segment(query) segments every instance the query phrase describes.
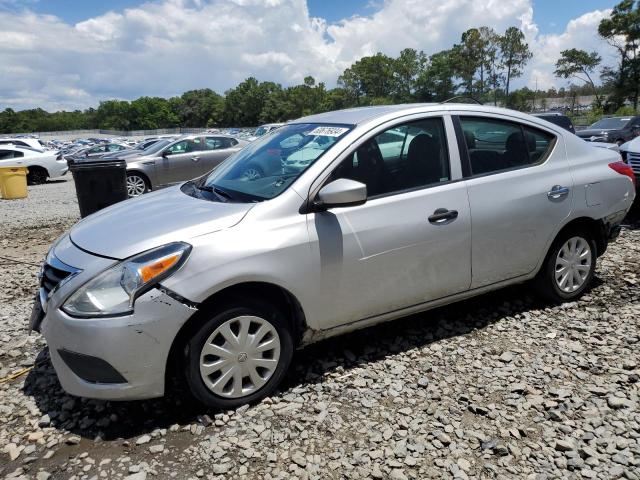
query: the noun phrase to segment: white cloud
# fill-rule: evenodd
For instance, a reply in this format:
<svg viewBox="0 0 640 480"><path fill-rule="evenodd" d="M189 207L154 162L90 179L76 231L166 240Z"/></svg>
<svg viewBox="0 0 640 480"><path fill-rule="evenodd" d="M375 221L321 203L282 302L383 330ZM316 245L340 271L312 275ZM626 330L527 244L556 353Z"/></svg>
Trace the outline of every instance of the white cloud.
<svg viewBox="0 0 640 480"><path fill-rule="evenodd" d="M570 81L560 80L554 77L553 73L556 61L560 58L561 51L572 48L576 48L588 51L596 51L602 56L602 65L612 65L615 61L613 48L597 36L597 29L600 21L609 15L611 9L590 12L570 21L567 25L564 32L560 34L537 35L537 27L535 27L535 34L530 38L532 51L534 55L524 78L525 83L531 88L535 88L537 78L538 88L545 89L555 86L568 84ZM580 82L574 78L573 82L579 84Z"/></svg>
<svg viewBox="0 0 640 480"><path fill-rule="evenodd" d="M512 24L522 27L536 55L530 67L516 86L538 80L540 89L558 81L552 76L553 66L561 50L572 47L591 48L606 53L608 48L595 35L598 21L607 11L592 12L570 22L564 33L557 35L540 35L534 22L531 0L388 0L374 5L374 12L368 16L355 16L330 25L323 19L310 17L306 0L161 0L116 12L110 12L72 26L53 16L35 14L27 10L0 12L0 63L4 72L0 77L0 104L20 108L38 106L48 109L83 108L108 98L135 98L142 95L172 96L189 89L209 87L222 92L250 75L288 85L300 82L309 74L333 87L339 74L356 59L380 51L395 56L402 48L411 47L430 53L449 47L460 38L461 32L473 26L490 25L500 32Z"/></svg>

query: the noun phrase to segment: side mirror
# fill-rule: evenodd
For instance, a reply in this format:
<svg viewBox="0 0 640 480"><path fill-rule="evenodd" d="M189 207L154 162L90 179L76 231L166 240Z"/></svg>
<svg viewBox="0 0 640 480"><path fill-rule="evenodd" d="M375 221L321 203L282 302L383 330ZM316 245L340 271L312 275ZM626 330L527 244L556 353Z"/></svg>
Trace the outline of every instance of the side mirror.
<svg viewBox="0 0 640 480"><path fill-rule="evenodd" d="M171 155L171 152L167 149L162 152L162 157L166 157L165 158Z"/></svg>
<svg viewBox="0 0 640 480"><path fill-rule="evenodd" d="M315 206L322 210L338 207L355 206L364 204L367 199L367 188L365 184L353 180L341 178L334 181L324 186L318 193Z"/></svg>

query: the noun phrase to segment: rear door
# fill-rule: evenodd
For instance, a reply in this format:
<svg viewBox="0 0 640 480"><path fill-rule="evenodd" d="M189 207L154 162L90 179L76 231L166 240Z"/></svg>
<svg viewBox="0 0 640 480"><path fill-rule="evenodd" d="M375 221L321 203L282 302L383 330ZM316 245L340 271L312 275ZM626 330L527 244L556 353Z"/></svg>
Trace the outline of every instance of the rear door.
<svg viewBox="0 0 640 480"><path fill-rule="evenodd" d="M239 150L237 141L228 137L214 136L207 136L203 138L203 144L202 161L200 166L201 174L204 174L210 171L217 166L229 156Z"/></svg>
<svg viewBox="0 0 640 480"><path fill-rule="evenodd" d="M572 210L573 181L562 137L554 132L516 119L510 120L480 113L466 114L454 117L462 147L467 149L462 154L471 211L472 251L472 289L525 275L533 271L545 254L545 250L552 236Z"/></svg>
<svg viewBox="0 0 640 480"><path fill-rule="evenodd" d="M165 148L160 158L156 163L155 167L158 180L160 185L164 185L176 183L192 179L201 175L200 163L202 151L202 138L196 137L177 141Z"/></svg>

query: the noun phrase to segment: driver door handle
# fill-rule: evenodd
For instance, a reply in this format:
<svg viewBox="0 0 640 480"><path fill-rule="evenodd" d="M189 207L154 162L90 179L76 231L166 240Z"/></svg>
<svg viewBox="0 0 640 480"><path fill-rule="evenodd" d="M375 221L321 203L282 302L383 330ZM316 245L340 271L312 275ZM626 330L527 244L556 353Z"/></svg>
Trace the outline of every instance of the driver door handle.
<svg viewBox="0 0 640 480"><path fill-rule="evenodd" d="M447 224L455 220L458 216L458 210L449 210L445 208L439 208L435 210L433 214L428 217L428 221L433 224L438 225L442 225Z"/></svg>
<svg viewBox="0 0 640 480"><path fill-rule="evenodd" d="M198 162L200 159L200 157L194 156L196 157L192 157L191 160L195 162Z"/></svg>

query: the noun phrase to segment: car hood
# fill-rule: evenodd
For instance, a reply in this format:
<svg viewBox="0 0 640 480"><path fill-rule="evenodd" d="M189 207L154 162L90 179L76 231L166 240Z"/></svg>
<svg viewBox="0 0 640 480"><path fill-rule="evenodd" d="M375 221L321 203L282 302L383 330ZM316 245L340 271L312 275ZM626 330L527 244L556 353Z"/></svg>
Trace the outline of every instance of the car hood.
<svg viewBox="0 0 640 480"><path fill-rule="evenodd" d="M640 137L637 137L632 140L628 142L627 142L620 147L620 150L623 151L633 153L640 153Z"/></svg>
<svg viewBox="0 0 640 480"><path fill-rule="evenodd" d="M255 204L241 203L221 203L194 198L183 193L178 186L166 189L121 202L88 216L73 227L70 232L71 241L79 247L91 253L117 259L123 259L152 248L176 241L184 241L188 243L190 238L232 227L237 224Z"/></svg>

